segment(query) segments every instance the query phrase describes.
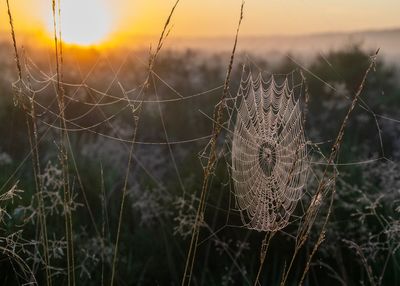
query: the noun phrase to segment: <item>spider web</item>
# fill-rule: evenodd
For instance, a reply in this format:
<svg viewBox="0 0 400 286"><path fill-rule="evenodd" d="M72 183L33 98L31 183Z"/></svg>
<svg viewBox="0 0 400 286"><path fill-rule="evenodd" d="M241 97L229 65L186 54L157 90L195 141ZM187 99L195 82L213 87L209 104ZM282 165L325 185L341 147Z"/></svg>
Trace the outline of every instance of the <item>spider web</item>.
<svg viewBox="0 0 400 286"><path fill-rule="evenodd" d="M236 200L244 225L252 229L260 231L275 231L285 227L288 223L290 217L303 193L307 175L307 153L299 99L295 99L294 90L289 87L289 82L287 77L282 84L278 84L272 76L266 83L260 74L255 80L250 74L247 79L242 79L238 95L241 104L236 107L236 121L232 143L232 177L235 187Z"/></svg>

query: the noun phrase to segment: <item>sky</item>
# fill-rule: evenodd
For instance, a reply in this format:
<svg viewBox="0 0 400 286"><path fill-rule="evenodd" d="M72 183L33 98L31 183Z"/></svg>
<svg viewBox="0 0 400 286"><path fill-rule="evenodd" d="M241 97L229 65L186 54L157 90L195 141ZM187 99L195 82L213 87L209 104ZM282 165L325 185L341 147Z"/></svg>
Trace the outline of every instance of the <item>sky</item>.
<svg viewBox="0 0 400 286"><path fill-rule="evenodd" d="M244 18L241 30L241 36L277 35L296 35L343 31L376 30L400 27L400 0L247 0L245 4ZM161 31L165 21L175 0L61 0L62 27L67 33L80 33L81 38L95 35L94 29L104 29L98 32L97 39L92 41L104 41L111 38L115 35L122 37L136 35L158 35ZM172 19L173 27L171 34L178 37L209 37L232 36L235 32L239 15L241 0L181 0ZM25 31L40 31L46 34L50 34L51 28L51 0L10 0L11 7L17 32ZM0 2L0 30L9 30L7 19L5 0ZM72 41L77 39L72 34Z"/></svg>

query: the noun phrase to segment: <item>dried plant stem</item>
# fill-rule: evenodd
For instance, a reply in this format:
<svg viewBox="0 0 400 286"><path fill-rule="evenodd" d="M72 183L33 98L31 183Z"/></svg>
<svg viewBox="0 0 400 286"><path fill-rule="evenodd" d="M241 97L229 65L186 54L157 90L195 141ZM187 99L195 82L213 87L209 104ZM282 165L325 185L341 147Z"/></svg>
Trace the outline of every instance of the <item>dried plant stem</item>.
<svg viewBox="0 0 400 286"><path fill-rule="evenodd" d="M47 229L46 216L44 206L44 201L42 193L43 190L42 183L40 176L40 166L37 135L37 128L35 118L34 104L32 101L32 118L26 115L26 126L27 124L29 142L32 154L33 174L34 174L35 184L36 191L38 195L39 218L40 236L41 237L45 264L46 280L47 285L52 285L51 274L50 260L49 256L48 237Z"/></svg>
<svg viewBox="0 0 400 286"><path fill-rule="evenodd" d="M15 32L12 15L9 3L9 0L6 0L8 16L9 18L9 22L11 29L11 33L13 44L13 46L15 54L15 58L17 67L18 75L19 80L22 80L22 72L18 51L16 40Z"/></svg>
<svg viewBox="0 0 400 286"><path fill-rule="evenodd" d="M350 115L354 109L357 104L362 92L366 82L368 74L375 65L377 55L379 51L378 49L375 54L371 59L370 64L365 72L362 80L360 84L344 119L341 125L338 135L331 151L330 157L328 161L328 165L325 170L323 177L324 180L330 164L334 162L338 154L343 140L344 132L349 120ZM330 217L332 210L334 196L336 192L335 184L337 171L334 168L333 173L333 190L331 196L329 208L322 228L319 235L317 242L314 246L312 252L309 257L304 271L301 279L299 285L302 285L306 275L308 271L313 257L322 242L323 242L326 231L328 221ZM322 179L318 188L317 192L317 196L320 190L324 192L326 184L324 184Z"/></svg>
<svg viewBox="0 0 400 286"><path fill-rule="evenodd" d="M371 59L370 64L365 72L362 80L353 99L351 104L341 125L339 131L328 158L327 165L324 171L320 182L308 208L305 217L305 222L298 235L295 250L288 268L286 270L281 283L281 286L286 285L286 282L294 261L300 249L304 244L307 239L311 229L319 210L319 200L327 195L328 188L332 183L335 184L336 174L334 163L340 150L346 126L347 126L350 116L359 100L367 79L368 74L375 65L376 58L379 51L378 49L375 54ZM317 241L309 257L302 275L299 285L303 283L310 266L311 261L317 250L322 243L324 239L326 231L327 223L330 217L332 211L333 201L335 193L335 186L331 194L330 205ZM333 176L329 176L330 166L333 166Z"/></svg>
<svg viewBox="0 0 400 286"><path fill-rule="evenodd" d="M67 269L68 285L75 285L76 280L75 275L74 250L73 235L73 228L71 208L70 209L71 200L69 178L69 173L68 154L66 145L68 141L67 126L65 116L65 101L64 90L61 84L63 75L62 74L62 66L63 62L62 49L62 39L57 37L61 35L61 21L60 16L61 12L60 3L52 0L53 25L54 31L54 39L56 58L57 89L57 98L60 114L61 121L60 123L61 127L60 136L60 149L59 153L62 170L63 183L65 216L65 228L67 243ZM58 23L56 22L58 17ZM58 5L58 12L57 8Z"/></svg>
<svg viewBox="0 0 400 286"><path fill-rule="evenodd" d="M110 286L114 285L115 275L116 271L116 267L118 255L120 236L122 221L123 214L127 192L128 182L132 163L132 159L133 155L136 137L137 133L140 115L136 116L135 112L132 110L134 121L134 129L132 138L132 142L130 147L128 161L128 165L126 171L122 193L119 215L118 223L116 240L115 245L112 268L111 279ZM140 112L141 108L139 111Z"/></svg>
<svg viewBox="0 0 400 286"><path fill-rule="evenodd" d="M110 286L114 285L119 244L123 213L125 202L127 190L129 175L131 167L134 148L139 122L142 104L144 95L149 85L150 76L152 73L156 58L162 47L165 39L169 33L169 27L172 16L180 0L177 0L172 8L168 17L166 21L157 46L155 53L150 55L148 68L149 69L146 81L141 92L142 94L142 101L140 101L138 107L131 106L133 118L134 118L134 127L133 138L130 149L127 170L125 178L122 192L122 196L119 215L116 240L113 260L111 278Z"/></svg>
<svg viewBox="0 0 400 286"><path fill-rule="evenodd" d="M217 143L217 139L222 129L221 124L222 124L223 114L225 106L224 102L228 95L231 75L236 49L240 27L243 17L244 1L242 1L239 20L236 32L235 39L224 84L223 94L218 104L216 105L213 116L214 120L212 137L210 141L210 145L209 158L206 166L204 170L204 176L198 209L197 210L195 222L193 228L192 235L188 252L186 259L186 263L181 285L190 285L196 254L200 228L204 220L204 216L206 203L206 198L209 188L209 178L215 167L217 160L217 155L216 151Z"/></svg>
<svg viewBox="0 0 400 286"><path fill-rule="evenodd" d="M267 254L268 249L270 244L271 239L272 239L276 232L267 232L262 242L260 252L260 264L255 281L254 286L256 286L260 285L259 279L262 271Z"/></svg>
<svg viewBox="0 0 400 286"><path fill-rule="evenodd" d="M181 0L176 0L175 4L173 6L165 23L161 34L158 42L156 50L154 53L150 55L149 60L149 66L148 64L149 70L148 79L146 80L149 80L149 76L152 72L156 59L163 46L163 44L165 40L168 36L170 31L170 23L175 10L180 1Z"/></svg>
<svg viewBox="0 0 400 286"><path fill-rule="evenodd" d="M38 196L39 214L39 218L41 233L41 237L44 251L44 257L46 276L46 281L47 285L52 285L51 271L48 239L47 222L44 204L43 191L43 186L41 177L41 173L38 144L38 133L36 121L36 110L34 100L35 95L33 93L31 96L31 117L26 116L26 121L28 128L28 134L32 156L33 169L35 180L35 184Z"/></svg>
<svg viewBox="0 0 400 286"><path fill-rule="evenodd" d="M104 175L103 167L101 164L101 194L102 194L101 198L102 218L101 239L102 243L101 262L101 285L103 286L105 285L104 281L105 265L105 244L104 246L105 236L106 222L108 219L106 215L106 207L107 207L105 202L106 200L105 188Z"/></svg>
<svg viewBox="0 0 400 286"><path fill-rule="evenodd" d="M38 145L38 133L36 121L36 111L34 101L34 94L31 94L29 107L22 105L25 110L25 116L28 133L28 136L32 155L33 174L34 172L35 185L38 196L39 211L40 235L42 242L44 257L46 277L46 284L52 286L48 241L46 218L46 215L44 209L44 203L42 193L42 183L40 177L40 165ZM22 70L21 63L18 51L15 32L11 10L8 0L6 0L7 10L11 32L18 75L18 82L22 83ZM21 93L21 90L17 91Z"/></svg>
<svg viewBox="0 0 400 286"><path fill-rule="evenodd" d="M358 256L359 256L367 274L369 282L370 282L371 286L377 286L377 284L374 278L373 272L369 264L368 265L368 261L363 252L360 246L355 243L351 241L345 240L345 242L349 244L352 248L354 248Z"/></svg>
<svg viewBox="0 0 400 286"><path fill-rule="evenodd" d="M29 140L31 149L33 166L35 181L38 197L39 212L39 216L41 232L41 237L43 245L44 251L44 260L46 264L46 279L47 285L52 285L52 278L51 265L49 251L48 235L47 226L47 221L45 209L45 205L43 195L43 184L41 176L41 172L39 150L39 144L37 123L36 116L35 97L35 93L31 91L30 100L30 117L27 116L27 121L29 136ZM30 90L33 90L30 78L31 77L27 76L28 85ZM27 68L25 62L25 70ZM30 128L30 120L32 125Z"/></svg>
<svg viewBox="0 0 400 286"><path fill-rule="evenodd" d="M16 262L23 272L24 275L26 276L30 276L26 278L27 283L22 284L25 285L39 285L37 281L33 272L28 265L25 260L13 251L9 249L0 246L0 252L8 257Z"/></svg>

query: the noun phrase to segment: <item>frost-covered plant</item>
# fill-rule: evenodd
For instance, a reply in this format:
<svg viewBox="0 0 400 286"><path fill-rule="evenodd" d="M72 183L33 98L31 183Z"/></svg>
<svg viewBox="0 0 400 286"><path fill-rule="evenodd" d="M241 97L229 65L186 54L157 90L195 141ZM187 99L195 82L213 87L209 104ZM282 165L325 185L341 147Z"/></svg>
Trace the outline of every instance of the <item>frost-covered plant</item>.
<svg viewBox="0 0 400 286"><path fill-rule="evenodd" d="M130 189L128 193L131 200L131 205L133 209L139 212L140 216L140 224L143 225L148 226L158 222L160 218L165 218L170 216L171 212L168 207L171 203L172 199L171 195L164 189L158 187L154 188L150 188L142 187L138 184Z"/></svg>
<svg viewBox="0 0 400 286"><path fill-rule="evenodd" d="M246 241L237 240L235 241L232 239L222 240L217 237L213 239L215 246L216 250L220 255L227 254L231 259L231 264L224 267L224 274L221 279L221 285L235 285L235 276L239 274L244 278L247 276L247 271L245 263L241 263L242 259L241 258L245 253L246 251L250 250L250 244Z"/></svg>
<svg viewBox="0 0 400 286"><path fill-rule="evenodd" d="M178 215L175 216L174 220L176 224L174 227L174 234L177 235L177 234L185 238L191 235L193 227L196 221L196 209L195 204L198 200L195 194L192 194L187 200L183 197L179 197L175 200L174 204L175 208L178 212Z"/></svg>
<svg viewBox="0 0 400 286"><path fill-rule="evenodd" d="M23 192L24 191L18 188L18 183L17 181L10 189L4 193L0 195L0 229L5 222L4 219L9 218L11 218L10 213L9 215L5 207L9 201L13 202L13 200L17 198L21 198L21 196L20 196Z"/></svg>
<svg viewBox="0 0 400 286"><path fill-rule="evenodd" d="M111 265L114 251L114 246L109 239L96 236L92 237L90 235L85 229L81 229L81 231L75 236L75 240L80 246L77 254L79 263L77 267L80 271L80 278L86 278L91 279L94 274L94 272L101 262L106 265Z"/></svg>
<svg viewBox="0 0 400 286"><path fill-rule="evenodd" d="M368 280L371 285L383 285L386 272L389 267L389 263L395 261L395 257L399 255L400 227L400 165L390 161L383 161L363 168L363 172L364 184L358 188L354 186L353 191L357 194L358 198L353 206L355 208L352 215L358 219L360 226L358 235L348 239L344 237L343 241L358 257L367 274ZM395 262L392 267L398 267Z"/></svg>
<svg viewBox="0 0 400 286"><path fill-rule="evenodd" d="M71 197L69 203L65 204L63 194L63 182L61 169L56 165L49 161L42 175L39 176L42 183L42 190L34 194L29 205L16 208L16 212L23 212L25 222L30 222L35 223L37 217L40 213L39 201L43 200L43 209L46 215L63 215L67 212L75 211L78 207L83 205L76 202L76 194Z"/></svg>

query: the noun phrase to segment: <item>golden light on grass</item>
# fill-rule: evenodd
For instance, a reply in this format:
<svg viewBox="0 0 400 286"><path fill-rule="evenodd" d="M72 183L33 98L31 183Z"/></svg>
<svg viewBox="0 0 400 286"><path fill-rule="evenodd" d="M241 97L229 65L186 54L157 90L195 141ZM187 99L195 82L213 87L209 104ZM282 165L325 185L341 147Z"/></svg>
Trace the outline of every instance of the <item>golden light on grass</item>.
<svg viewBox="0 0 400 286"><path fill-rule="evenodd" d="M65 43L74 45L85 46L90 46L104 43L109 37L112 30L112 16L110 11L107 6L105 1L93 0L69 0L61 2L61 24L62 38ZM47 30L51 36L53 32L53 18L49 17L47 25Z"/></svg>

